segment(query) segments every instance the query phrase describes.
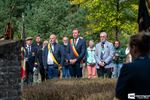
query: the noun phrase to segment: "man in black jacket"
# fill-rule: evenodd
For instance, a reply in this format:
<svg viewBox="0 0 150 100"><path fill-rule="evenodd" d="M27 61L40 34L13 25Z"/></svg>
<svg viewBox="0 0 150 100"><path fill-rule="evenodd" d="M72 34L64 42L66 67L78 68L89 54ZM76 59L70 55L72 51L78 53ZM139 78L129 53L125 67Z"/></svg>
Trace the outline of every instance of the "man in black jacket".
<svg viewBox="0 0 150 100"><path fill-rule="evenodd" d="M40 35L37 35L36 38L36 42L34 46L35 48L35 65L39 70L41 76L41 80L44 81L46 77L45 76L45 72L43 64L42 55L42 46L43 48Z"/></svg>
<svg viewBox="0 0 150 100"><path fill-rule="evenodd" d="M31 84L33 81L33 71L35 60L35 49L32 43L32 37L28 37L26 38L25 53L26 67L26 80L27 84Z"/></svg>

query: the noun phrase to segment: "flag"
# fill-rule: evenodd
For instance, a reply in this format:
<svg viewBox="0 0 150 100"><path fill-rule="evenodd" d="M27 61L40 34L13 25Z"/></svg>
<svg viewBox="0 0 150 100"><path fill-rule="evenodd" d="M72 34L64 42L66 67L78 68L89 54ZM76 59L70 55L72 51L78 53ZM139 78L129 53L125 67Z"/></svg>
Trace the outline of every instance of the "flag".
<svg viewBox="0 0 150 100"><path fill-rule="evenodd" d="M24 58L25 51L24 47L21 47L21 78L23 81L26 76L26 65L25 56Z"/></svg>
<svg viewBox="0 0 150 100"><path fill-rule="evenodd" d="M10 40L8 39L13 39L13 29L10 22L6 24L8 25L7 26L5 30L5 39Z"/></svg>
<svg viewBox="0 0 150 100"><path fill-rule="evenodd" d="M140 32L144 31L149 32L150 32L150 0L139 0L139 4L138 17L139 31Z"/></svg>
<svg viewBox="0 0 150 100"><path fill-rule="evenodd" d="M21 54L21 79L24 80L26 76L26 64L25 53L26 53L25 50L26 52L25 47L25 36L26 38L25 34L25 30L24 19L24 15L22 12L22 22L23 20L22 32L21 37L22 41Z"/></svg>

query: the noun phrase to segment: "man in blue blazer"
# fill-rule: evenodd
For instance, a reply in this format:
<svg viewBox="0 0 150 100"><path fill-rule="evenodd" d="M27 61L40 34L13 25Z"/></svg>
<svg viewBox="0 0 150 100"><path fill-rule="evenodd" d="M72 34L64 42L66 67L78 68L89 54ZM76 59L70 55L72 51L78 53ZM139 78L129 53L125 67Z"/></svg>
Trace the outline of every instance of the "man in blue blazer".
<svg viewBox="0 0 150 100"><path fill-rule="evenodd" d="M73 29L72 34L73 32L73 39L70 40L69 56L68 62L71 64L70 71L70 73L71 77L75 77L80 78L82 77L82 68L80 67L80 63L83 63L83 58L85 57L86 51L86 43L84 39L79 37L79 30L77 29Z"/></svg>
<svg viewBox="0 0 150 100"><path fill-rule="evenodd" d="M60 46L57 42L56 44L56 40L57 38L55 34L51 34L53 35L50 35L50 41L49 41L50 43L44 48L43 53L43 64L46 71L47 69L48 74L48 78L50 79L54 78L58 78L59 74L60 69L61 70L60 66L61 67L63 59L62 56L63 58L62 54L61 45Z"/></svg>
<svg viewBox="0 0 150 100"><path fill-rule="evenodd" d="M124 64L121 70L116 87L116 97L120 100L136 99L134 100L141 99L141 100L145 99L149 100L150 98L150 58L148 57L148 53L150 49L149 47L150 41L150 36L145 36L147 35L142 36L138 35L135 35L131 37L130 42L130 52L133 58L133 62L132 63Z"/></svg>
<svg viewBox="0 0 150 100"><path fill-rule="evenodd" d="M111 73L112 65L112 59L114 54L114 50L113 45L112 43L107 41L107 33L105 32L101 32L100 35L100 42L97 44L96 45L95 53L96 65L98 77L107 77L111 78L111 75L112 71Z"/></svg>

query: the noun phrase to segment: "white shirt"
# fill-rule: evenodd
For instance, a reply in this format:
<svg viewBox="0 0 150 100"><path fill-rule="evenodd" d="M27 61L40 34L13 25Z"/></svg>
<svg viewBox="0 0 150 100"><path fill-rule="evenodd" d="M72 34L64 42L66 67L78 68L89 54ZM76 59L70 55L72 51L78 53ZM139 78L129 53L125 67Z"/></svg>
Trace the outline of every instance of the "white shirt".
<svg viewBox="0 0 150 100"><path fill-rule="evenodd" d="M52 57L50 56L50 52L48 50L47 62L48 65L50 65L54 64Z"/></svg>
<svg viewBox="0 0 150 100"><path fill-rule="evenodd" d="M128 46L125 51L125 53L127 56L130 52L130 50Z"/></svg>
<svg viewBox="0 0 150 100"><path fill-rule="evenodd" d="M30 53L31 51L31 45L27 45L26 49L27 47L27 52Z"/></svg>
<svg viewBox="0 0 150 100"><path fill-rule="evenodd" d="M54 53L54 45L51 45L51 48Z"/></svg>
<svg viewBox="0 0 150 100"><path fill-rule="evenodd" d="M76 42L75 46L76 46L79 40L79 37L78 39L77 37Z"/></svg>

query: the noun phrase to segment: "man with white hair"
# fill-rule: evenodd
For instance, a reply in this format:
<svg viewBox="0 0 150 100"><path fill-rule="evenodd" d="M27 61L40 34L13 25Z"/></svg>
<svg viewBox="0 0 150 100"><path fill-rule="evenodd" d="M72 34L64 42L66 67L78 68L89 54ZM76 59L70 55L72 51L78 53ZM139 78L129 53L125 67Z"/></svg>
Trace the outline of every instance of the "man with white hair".
<svg viewBox="0 0 150 100"><path fill-rule="evenodd" d="M101 32L100 35L100 42L97 44L96 45L95 53L96 65L98 77L106 77L111 78L112 70L111 66L112 62L113 54L114 53L113 44L107 41L107 33L105 32Z"/></svg>
<svg viewBox="0 0 150 100"><path fill-rule="evenodd" d="M69 58L69 42L68 37L64 36L66 37L63 37L63 42L62 46L63 54L63 59L62 72L62 77L65 78L70 78L70 73L69 68L70 66L67 59Z"/></svg>

